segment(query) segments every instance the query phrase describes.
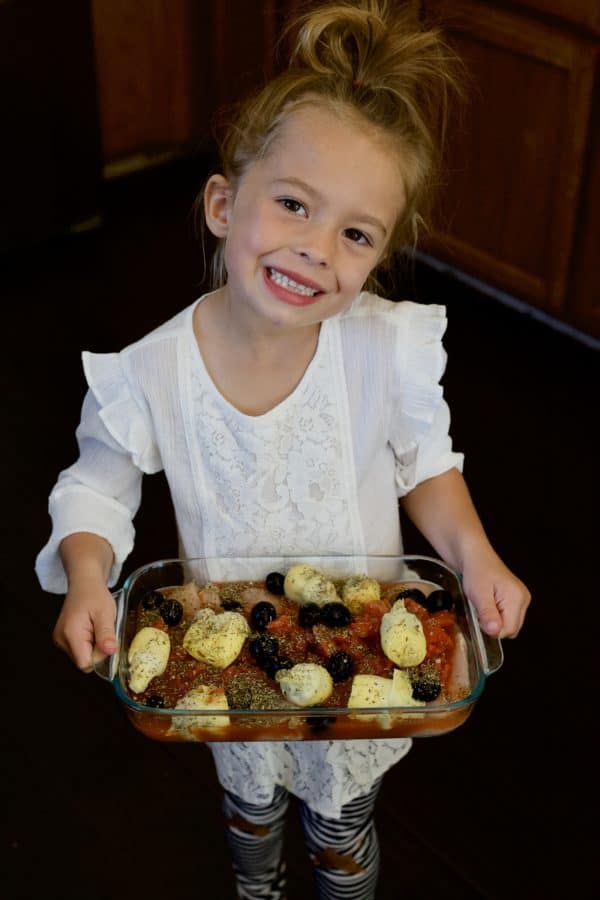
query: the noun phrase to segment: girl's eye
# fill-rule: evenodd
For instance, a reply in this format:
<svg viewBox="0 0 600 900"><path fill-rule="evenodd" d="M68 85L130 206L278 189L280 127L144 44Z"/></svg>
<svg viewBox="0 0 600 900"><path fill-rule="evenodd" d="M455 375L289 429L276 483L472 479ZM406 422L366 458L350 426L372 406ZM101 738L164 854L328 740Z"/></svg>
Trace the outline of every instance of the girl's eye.
<svg viewBox="0 0 600 900"><path fill-rule="evenodd" d="M296 215L307 215L307 210L303 203L292 198L285 197L278 200L281 205L290 212Z"/></svg>
<svg viewBox="0 0 600 900"><path fill-rule="evenodd" d="M359 244L372 246L372 242L366 234L358 229L352 228L347 228L345 232L346 237L350 239L351 241Z"/></svg>

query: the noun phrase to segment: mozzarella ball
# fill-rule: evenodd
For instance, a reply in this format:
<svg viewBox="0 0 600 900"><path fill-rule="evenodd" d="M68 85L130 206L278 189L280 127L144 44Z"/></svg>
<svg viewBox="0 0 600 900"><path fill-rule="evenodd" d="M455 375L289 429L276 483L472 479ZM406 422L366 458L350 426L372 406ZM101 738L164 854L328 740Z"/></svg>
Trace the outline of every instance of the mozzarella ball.
<svg viewBox="0 0 600 900"><path fill-rule="evenodd" d="M177 701L175 709L191 710L195 709L202 710L208 709L223 710L229 709L225 691L222 687L198 685ZM230 725L230 717L222 715L174 716L168 734L172 735L187 732L188 736L190 728L221 728Z"/></svg>
<svg viewBox="0 0 600 900"><path fill-rule="evenodd" d="M290 599L300 604L312 602L321 606L326 603L339 601L335 586L318 570L306 564L299 563L292 566L287 572L284 583L284 593Z"/></svg>
<svg viewBox="0 0 600 900"><path fill-rule="evenodd" d="M392 680L385 677L365 674L360 674L353 677L351 693L348 702L348 707L358 708L371 707L385 707L389 705L389 697L392 684Z"/></svg>
<svg viewBox="0 0 600 900"><path fill-rule="evenodd" d="M322 666L312 663L302 663L294 666L290 669L280 669L275 676L283 694L288 700L298 706L305 707L323 704L331 694L333 690L333 681L328 671Z"/></svg>
<svg viewBox="0 0 600 900"><path fill-rule="evenodd" d="M170 640L168 634L159 629L147 626L141 629L134 637L128 651L129 675L128 681L130 689L136 693L144 692L152 679L164 673L168 663L170 652Z"/></svg>
<svg viewBox="0 0 600 900"><path fill-rule="evenodd" d="M403 600L398 600L389 612L382 617L380 628L380 638L383 651L390 660L400 667L417 666L425 658L427 650L426 640L421 623L417 616L407 611Z"/></svg>
<svg viewBox="0 0 600 900"><path fill-rule="evenodd" d="M350 610L354 614L359 614L366 603L380 600L380 585L376 580L365 576L355 576L346 580L343 585L342 592L342 601Z"/></svg>
<svg viewBox="0 0 600 900"><path fill-rule="evenodd" d="M211 609L207 608L200 611L186 633L183 640L183 646L186 651L197 660L208 663L219 668L225 668L237 658L250 631L246 619L240 613L229 611L217 614Z"/></svg>

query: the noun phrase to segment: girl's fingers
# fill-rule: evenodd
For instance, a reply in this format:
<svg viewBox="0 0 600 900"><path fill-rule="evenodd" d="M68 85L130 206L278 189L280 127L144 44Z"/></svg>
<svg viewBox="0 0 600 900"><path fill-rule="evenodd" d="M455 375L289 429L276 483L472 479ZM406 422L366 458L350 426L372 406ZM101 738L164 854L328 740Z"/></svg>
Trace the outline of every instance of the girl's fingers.
<svg viewBox="0 0 600 900"><path fill-rule="evenodd" d="M115 622L116 610L114 600L104 586L100 592L89 597L76 595L67 597L53 633L54 643L67 654L81 671L88 673L92 671L93 661L116 652Z"/></svg>
<svg viewBox="0 0 600 900"><path fill-rule="evenodd" d="M500 637L506 637L515 638L521 629L524 622L525 613L530 601L530 594L526 587L519 581L517 584L509 589L504 596L501 596L498 601L498 607L502 613L503 626Z"/></svg>
<svg viewBox="0 0 600 900"><path fill-rule="evenodd" d="M524 622L525 614L531 598L527 587L501 563L499 567L491 567L491 571L484 567L480 570L465 573L465 589L469 598L477 610L482 630L491 636L502 638L506 637L513 638L518 634Z"/></svg>
<svg viewBox="0 0 600 900"><path fill-rule="evenodd" d="M115 630L113 622L109 620L100 620L95 625L95 644L97 649L104 655L110 655L114 653L116 649L116 643Z"/></svg>
<svg viewBox="0 0 600 900"><path fill-rule="evenodd" d="M94 610L91 615L94 633L95 645L96 652L107 656L115 653L117 646L115 629L116 607L114 601L110 598L110 603L102 605L99 609Z"/></svg>
<svg viewBox="0 0 600 900"><path fill-rule="evenodd" d="M496 604L492 591L486 585L486 588L476 589L470 598L475 606L477 610L482 630L491 636L499 636L503 625L501 614Z"/></svg>
<svg viewBox="0 0 600 900"><path fill-rule="evenodd" d="M87 673L91 671L92 665L93 632L90 630L89 625L85 627L63 628L59 619L52 636L55 645L69 656L77 667L82 671Z"/></svg>
<svg viewBox="0 0 600 900"><path fill-rule="evenodd" d="M500 637L503 626L501 617L497 613L493 613L487 609L482 614L481 625L484 631L489 635L495 637Z"/></svg>
<svg viewBox="0 0 600 900"><path fill-rule="evenodd" d="M67 646L64 648L75 664L81 671L87 674L92 671L92 653L93 647L90 638L86 636L82 639L81 637L75 637L71 640L67 639Z"/></svg>

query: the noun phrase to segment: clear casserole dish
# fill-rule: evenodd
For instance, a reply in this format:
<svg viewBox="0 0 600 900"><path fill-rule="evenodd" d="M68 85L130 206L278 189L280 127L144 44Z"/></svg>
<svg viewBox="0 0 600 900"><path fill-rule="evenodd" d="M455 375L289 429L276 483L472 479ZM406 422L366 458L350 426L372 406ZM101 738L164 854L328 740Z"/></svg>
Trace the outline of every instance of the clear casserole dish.
<svg viewBox="0 0 600 900"><path fill-rule="evenodd" d="M459 576L439 560L422 556L333 556L181 559L156 561L133 572L116 595L118 652L95 663L95 672L111 682L134 727L150 738L165 741L233 741L362 739L440 735L456 729L467 719L484 689L486 678L501 667L503 658L501 642L482 633L476 614L464 596ZM207 647L215 645L214 623L223 624L227 618L246 631L237 639L242 648L232 662L207 656ZM143 638L158 639L167 657L166 668L147 682L146 660L156 661L136 649L143 629ZM328 608L317 591L315 605L308 588L317 576L329 584ZM317 673L326 686L326 700L305 676ZM205 619L211 628L202 632L204 643L190 640ZM406 644L406 625L416 633L416 644ZM411 656L425 639L426 657ZM275 644L279 647L274 657L260 655ZM292 590L296 573L309 574ZM272 591L264 586L268 574Z"/></svg>

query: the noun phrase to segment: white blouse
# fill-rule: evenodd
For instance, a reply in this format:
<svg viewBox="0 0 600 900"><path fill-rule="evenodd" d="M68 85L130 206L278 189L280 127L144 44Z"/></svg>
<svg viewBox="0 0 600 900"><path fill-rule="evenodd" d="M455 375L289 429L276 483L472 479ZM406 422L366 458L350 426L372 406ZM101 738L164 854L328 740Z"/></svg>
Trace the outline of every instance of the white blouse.
<svg viewBox="0 0 600 900"><path fill-rule="evenodd" d="M48 502L53 525L50 539L37 558L36 571L43 589L63 594L68 587L57 549L63 537L80 530L99 534L112 545L115 560L109 583L114 585L134 542L133 518L140 504L142 476L164 470L172 495L182 554L187 557L399 554L402 550L397 500L420 482L455 467L462 469L463 456L453 452L449 433L449 414L439 383L446 361L441 339L447 325L443 306L391 302L363 292L346 313L323 322L315 355L292 394L260 417L243 414L221 396L204 365L193 330L194 304L119 354L82 354L88 388L77 433L80 458L60 475ZM284 786L326 817L338 818L341 806L362 793L411 747L409 740L220 743L210 745L222 786L252 803L269 803L276 783Z"/></svg>

